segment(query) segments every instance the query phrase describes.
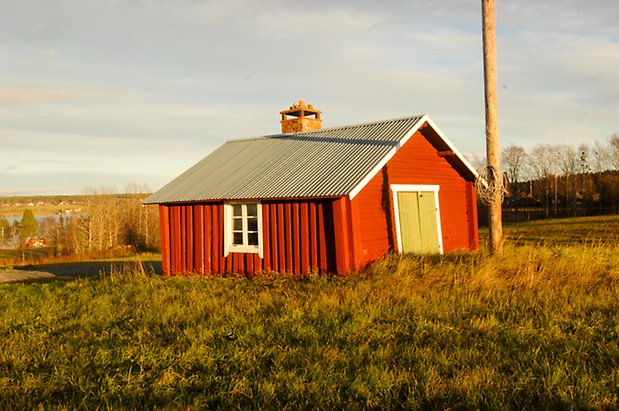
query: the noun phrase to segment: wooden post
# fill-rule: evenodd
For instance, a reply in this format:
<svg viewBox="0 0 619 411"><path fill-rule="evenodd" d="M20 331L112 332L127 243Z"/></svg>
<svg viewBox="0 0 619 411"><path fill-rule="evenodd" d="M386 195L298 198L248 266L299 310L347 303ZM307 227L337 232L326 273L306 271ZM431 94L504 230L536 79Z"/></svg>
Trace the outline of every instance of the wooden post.
<svg viewBox="0 0 619 411"><path fill-rule="evenodd" d="M494 9L494 0L482 0L483 47L484 69L486 136L486 149L488 166L495 172L488 173L490 179L501 179L497 182L488 180L488 185L502 187L502 174L500 166L500 155L498 125L497 94L497 84ZM502 255L503 245L502 222L502 190L495 190L489 206L489 225L491 254Z"/></svg>

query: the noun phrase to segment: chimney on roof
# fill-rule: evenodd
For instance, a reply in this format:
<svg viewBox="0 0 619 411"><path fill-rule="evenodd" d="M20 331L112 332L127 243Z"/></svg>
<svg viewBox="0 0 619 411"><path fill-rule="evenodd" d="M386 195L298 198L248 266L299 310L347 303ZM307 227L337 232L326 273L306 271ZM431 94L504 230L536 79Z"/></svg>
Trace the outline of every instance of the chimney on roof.
<svg viewBox="0 0 619 411"><path fill-rule="evenodd" d="M288 110L284 110L280 112L282 117L281 122L282 133L291 133L321 129L321 120L320 115L321 111L313 108L311 104L307 105L306 104L304 99L300 99L298 103L294 103ZM289 115L292 118L288 118Z"/></svg>

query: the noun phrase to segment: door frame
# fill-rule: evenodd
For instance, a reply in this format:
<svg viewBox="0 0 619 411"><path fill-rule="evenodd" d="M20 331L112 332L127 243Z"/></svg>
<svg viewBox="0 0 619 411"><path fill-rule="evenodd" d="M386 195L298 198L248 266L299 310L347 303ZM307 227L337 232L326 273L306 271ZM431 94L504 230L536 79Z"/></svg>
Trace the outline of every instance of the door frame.
<svg viewBox="0 0 619 411"><path fill-rule="evenodd" d="M402 255L402 246L401 229L399 211L398 192L433 192L435 197L437 230L438 236L439 253L443 255L443 242L441 225L439 195L440 186L436 185L400 184L391 184L390 187L393 197L393 203L396 226L396 230L398 253Z"/></svg>

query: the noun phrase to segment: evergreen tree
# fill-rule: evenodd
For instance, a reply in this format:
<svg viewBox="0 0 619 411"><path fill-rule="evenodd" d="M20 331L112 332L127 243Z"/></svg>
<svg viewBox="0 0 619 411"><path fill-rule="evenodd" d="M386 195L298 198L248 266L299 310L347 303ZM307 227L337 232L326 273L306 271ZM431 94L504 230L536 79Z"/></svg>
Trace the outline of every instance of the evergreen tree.
<svg viewBox="0 0 619 411"><path fill-rule="evenodd" d="M6 218L4 217L0 217L0 248L4 248L6 246L7 242L7 241L10 237L10 224Z"/></svg>
<svg viewBox="0 0 619 411"><path fill-rule="evenodd" d="M31 237L36 237L38 233L38 223L34 216L33 212L29 209L26 209L23 214L19 227L19 236L22 243L26 238Z"/></svg>

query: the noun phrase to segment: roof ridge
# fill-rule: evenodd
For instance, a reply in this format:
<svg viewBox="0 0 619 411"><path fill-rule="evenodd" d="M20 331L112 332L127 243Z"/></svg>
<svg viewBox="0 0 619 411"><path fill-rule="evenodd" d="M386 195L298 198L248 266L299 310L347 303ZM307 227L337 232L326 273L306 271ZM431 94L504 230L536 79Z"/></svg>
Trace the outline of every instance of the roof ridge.
<svg viewBox="0 0 619 411"><path fill-rule="evenodd" d="M252 137L232 139L225 142L228 143L233 143L256 140L261 140L270 139L275 137L288 136L300 136L316 134L327 131L335 131L355 127L360 127L374 125L378 125L392 122L409 120L414 119L421 119L428 114L417 114L419 115L414 115L368 122L329 127L316 130L311 130L292 133L277 133Z"/></svg>

